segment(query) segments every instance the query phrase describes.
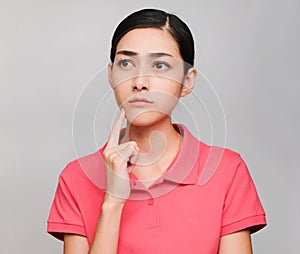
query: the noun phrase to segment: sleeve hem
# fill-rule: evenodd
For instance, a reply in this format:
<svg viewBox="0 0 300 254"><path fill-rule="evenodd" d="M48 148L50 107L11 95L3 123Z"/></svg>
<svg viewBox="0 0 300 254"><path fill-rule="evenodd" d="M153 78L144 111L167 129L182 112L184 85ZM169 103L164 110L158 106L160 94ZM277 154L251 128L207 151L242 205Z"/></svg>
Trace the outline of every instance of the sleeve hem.
<svg viewBox="0 0 300 254"><path fill-rule="evenodd" d="M60 223L52 222L48 222L48 225L47 232L59 240L63 241L63 237L64 233L78 234L79 235L86 236L85 228L83 226L71 224Z"/></svg>
<svg viewBox="0 0 300 254"><path fill-rule="evenodd" d="M221 235L222 236L230 234L236 232L246 229L250 230L250 232L251 234L256 232L260 230L266 226L267 225L266 220L265 214L259 214L261 215L257 215L249 217L229 224L222 227L220 236Z"/></svg>

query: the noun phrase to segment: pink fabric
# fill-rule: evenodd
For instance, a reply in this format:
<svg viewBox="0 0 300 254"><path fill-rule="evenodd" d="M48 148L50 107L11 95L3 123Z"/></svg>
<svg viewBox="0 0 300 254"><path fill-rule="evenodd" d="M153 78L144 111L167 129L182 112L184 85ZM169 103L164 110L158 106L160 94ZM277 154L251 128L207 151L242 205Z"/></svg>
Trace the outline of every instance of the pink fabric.
<svg viewBox="0 0 300 254"><path fill-rule="evenodd" d="M148 189L132 175L131 184L132 189L131 196L124 208L121 221L118 254L141 253L145 254L156 253L191 253L217 254L220 237L249 227L252 233L262 228L266 225L265 213L248 170L240 155L230 150L216 147L212 147L196 140L184 126L180 125L183 137L183 141L181 149L174 161L163 176L159 179ZM72 233L86 236L90 244L92 243L105 193L105 170L102 157L103 148L93 154L69 163L60 175L57 189L48 220L48 232L59 239L63 239L63 233Z"/></svg>

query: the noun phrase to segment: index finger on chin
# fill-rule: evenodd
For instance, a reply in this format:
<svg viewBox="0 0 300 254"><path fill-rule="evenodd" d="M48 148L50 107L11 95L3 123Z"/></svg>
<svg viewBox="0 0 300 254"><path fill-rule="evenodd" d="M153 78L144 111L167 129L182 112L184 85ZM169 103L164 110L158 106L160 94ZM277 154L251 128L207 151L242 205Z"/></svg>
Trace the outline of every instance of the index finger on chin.
<svg viewBox="0 0 300 254"><path fill-rule="evenodd" d="M120 132L122 127L123 120L125 119L125 111L122 107L121 110L115 122L110 134L107 145L109 147L116 147L119 143Z"/></svg>

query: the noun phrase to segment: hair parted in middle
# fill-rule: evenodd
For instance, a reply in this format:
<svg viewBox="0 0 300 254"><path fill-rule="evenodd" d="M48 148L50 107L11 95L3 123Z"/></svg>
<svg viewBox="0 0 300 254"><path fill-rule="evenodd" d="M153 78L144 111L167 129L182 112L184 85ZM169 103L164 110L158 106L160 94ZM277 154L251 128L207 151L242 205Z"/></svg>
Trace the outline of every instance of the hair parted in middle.
<svg viewBox="0 0 300 254"><path fill-rule="evenodd" d="M155 9L142 9L131 14L121 21L117 27L113 35L111 45L110 59L113 63L116 54L116 50L118 43L125 34L134 29L143 28L155 28L165 30L169 32L172 36L176 42L181 56L185 63L185 74L188 69L194 66L194 58L195 54L194 43L193 37L191 32L187 25L179 18L176 15L167 13L161 10Z"/></svg>

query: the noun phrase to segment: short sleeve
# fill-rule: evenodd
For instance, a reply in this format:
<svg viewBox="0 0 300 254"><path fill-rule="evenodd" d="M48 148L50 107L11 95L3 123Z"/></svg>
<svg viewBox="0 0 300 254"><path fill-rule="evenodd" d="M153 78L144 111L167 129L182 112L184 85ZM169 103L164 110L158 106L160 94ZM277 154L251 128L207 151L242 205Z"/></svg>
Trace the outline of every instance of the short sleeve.
<svg viewBox="0 0 300 254"><path fill-rule="evenodd" d="M58 184L48 219L48 223L47 232L59 239L63 241L63 233L71 233L86 236L86 233L80 210L77 203L76 198L74 194L71 175L69 165L67 166L60 175Z"/></svg>
<svg viewBox="0 0 300 254"><path fill-rule="evenodd" d="M228 183L227 191L223 209L223 213L221 235L225 235L239 231L245 229L249 229L252 234L266 226L266 221L265 212L263 208L256 190L254 183L246 166L244 162L239 155L234 165L234 169Z"/></svg>

